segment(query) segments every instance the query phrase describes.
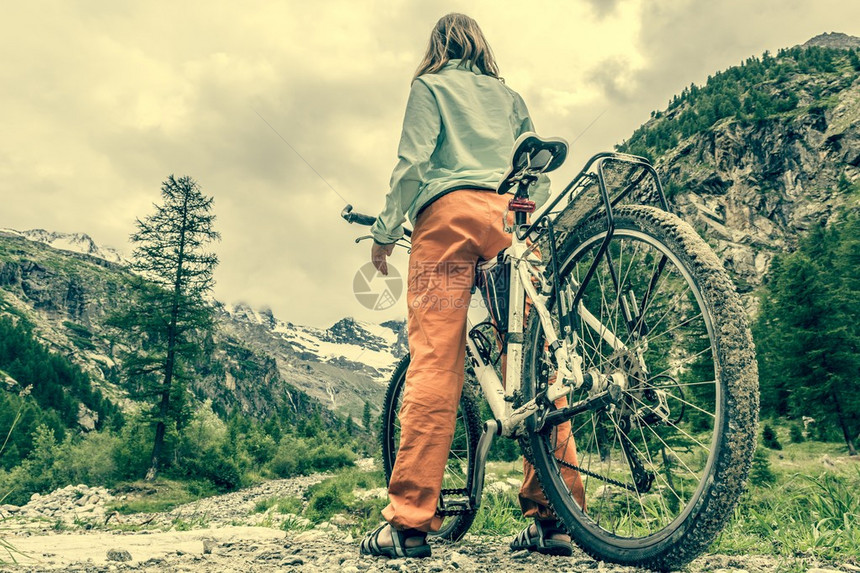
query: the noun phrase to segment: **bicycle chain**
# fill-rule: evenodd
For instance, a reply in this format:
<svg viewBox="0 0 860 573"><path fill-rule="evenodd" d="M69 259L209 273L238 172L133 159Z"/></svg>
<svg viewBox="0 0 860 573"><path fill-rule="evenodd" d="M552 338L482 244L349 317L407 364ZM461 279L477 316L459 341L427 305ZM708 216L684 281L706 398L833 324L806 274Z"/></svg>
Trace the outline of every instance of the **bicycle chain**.
<svg viewBox="0 0 860 573"><path fill-rule="evenodd" d="M635 493L637 491L636 487L603 475L597 473L567 462L558 458L554 459L561 465L574 470L580 473L608 483L626 489Z"/></svg>

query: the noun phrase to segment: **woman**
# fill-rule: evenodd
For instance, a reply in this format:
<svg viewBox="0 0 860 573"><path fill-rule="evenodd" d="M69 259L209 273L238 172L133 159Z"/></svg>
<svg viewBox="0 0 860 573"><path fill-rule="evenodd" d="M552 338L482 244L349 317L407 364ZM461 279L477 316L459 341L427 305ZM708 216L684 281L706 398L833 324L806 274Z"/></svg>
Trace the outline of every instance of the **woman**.
<svg viewBox="0 0 860 573"><path fill-rule="evenodd" d="M389 485L389 504L382 513L387 522L366 536L360 547L363 554L405 557L423 557L431 555L426 532L438 530L442 521L436 510L464 379L465 327L476 261L491 258L512 242L501 225L510 197L494 192L508 166L514 142L521 133L534 129L523 99L503 83L489 46L475 20L461 14L449 14L440 19L432 31L428 50L412 81L398 154L385 207L373 227L372 262L383 275L388 275L387 261L407 216L414 224L407 286L409 347L411 357L400 415L401 429L399 449ZM519 498L525 515L536 520L513 541L511 548L571 555L570 537L557 524L529 464ZM549 196L549 181L545 175L532 189L531 198L541 205ZM571 470L565 475L582 503L582 483L578 473ZM575 448L569 447L561 455L572 464L576 463Z"/></svg>

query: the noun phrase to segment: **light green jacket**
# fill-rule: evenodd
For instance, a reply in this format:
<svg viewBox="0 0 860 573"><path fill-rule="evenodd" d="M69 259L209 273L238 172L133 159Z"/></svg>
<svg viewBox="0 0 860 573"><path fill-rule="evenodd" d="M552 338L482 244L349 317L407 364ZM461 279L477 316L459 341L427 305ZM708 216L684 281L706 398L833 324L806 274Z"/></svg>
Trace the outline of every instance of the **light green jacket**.
<svg viewBox="0 0 860 573"><path fill-rule="evenodd" d="M484 74L474 65L470 70L458 59L451 59L439 72L420 76L412 84L408 100L398 154L399 159L392 175L384 209L371 229L374 239L380 243L392 243L403 235L402 225L408 216L413 225L419 211L433 200L448 192L465 188L495 189L510 164L510 157L515 140L521 133L535 130L522 97L497 79ZM544 175L530 189L530 196L540 207L549 196L549 179Z"/></svg>

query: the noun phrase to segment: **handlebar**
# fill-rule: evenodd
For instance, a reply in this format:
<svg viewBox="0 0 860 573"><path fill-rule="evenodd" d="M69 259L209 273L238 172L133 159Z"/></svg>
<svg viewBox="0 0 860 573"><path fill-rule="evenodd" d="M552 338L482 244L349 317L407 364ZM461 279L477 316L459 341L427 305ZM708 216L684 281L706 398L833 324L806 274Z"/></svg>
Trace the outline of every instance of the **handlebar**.
<svg viewBox="0 0 860 573"><path fill-rule="evenodd" d="M353 211L353 207L351 204L347 204L344 208L341 213L342 218L344 219L349 223L355 223L364 226L372 226L376 221L376 217L356 212ZM404 235L408 237L412 235L411 230L404 228Z"/></svg>

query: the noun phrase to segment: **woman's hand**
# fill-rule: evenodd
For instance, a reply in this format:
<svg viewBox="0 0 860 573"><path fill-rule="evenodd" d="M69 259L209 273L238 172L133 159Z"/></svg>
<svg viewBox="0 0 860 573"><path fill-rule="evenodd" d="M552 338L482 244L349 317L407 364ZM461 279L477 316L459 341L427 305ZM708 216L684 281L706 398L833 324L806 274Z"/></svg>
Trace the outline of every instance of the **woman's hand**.
<svg viewBox="0 0 860 573"><path fill-rule="evenodd" d="M371 260L375 268L384 276L388 276L388 268L386 258L392 254L394 247L394 243L386 244L380 244L374 241L372 244L371 255Z"/></svg>

